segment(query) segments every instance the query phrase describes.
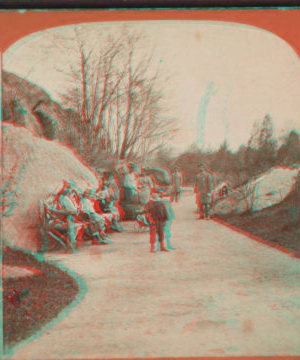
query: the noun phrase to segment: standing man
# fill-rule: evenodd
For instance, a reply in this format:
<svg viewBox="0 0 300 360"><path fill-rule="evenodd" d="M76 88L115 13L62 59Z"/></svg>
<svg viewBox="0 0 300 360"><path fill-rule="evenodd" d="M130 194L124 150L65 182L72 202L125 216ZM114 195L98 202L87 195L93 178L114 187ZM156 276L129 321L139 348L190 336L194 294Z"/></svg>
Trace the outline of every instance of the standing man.
<svg viewBox="0 0 300 360"><path fill-rule="evenodd" d="M136 199L138 196L138 191L140 186L139 181L139 180L136 173L137 169L137 168L136 164L132 163L130 165L125 167L125 174L123 186L124 188L124 200L125 202L136 203Z"/></svg>
<svg viewBox="0 0 300 360"><path fill-rule="evenodd" d="M213 186L214 182L212 173L208 171L204 162L200 162L197 167L198 167L199 171L196 177L195 191L196 195L196 201L200 215L199 219L201 219L203 214L203 219L209 219L211 216L211 208L212 198Z"/></svg>
<svg viewBox="0 0 300 360"><path fill-rule="evenodd" d="M146 169L142 167L140 175L140 179L141 189L139 193L139 200L141 204L147 204L149 201L152 193L153 193L155 189L155 185L151 178L151 177L146 174Z"/></svg>
<svg viewBox="0 0 300 360"><path fill-rule="evenodd" d="M177 166L176 165L174 173L172 175L172 202L175 200L177 203L179 199L181 194L183 182L183 177L179 170L179 167Z"/></svg>

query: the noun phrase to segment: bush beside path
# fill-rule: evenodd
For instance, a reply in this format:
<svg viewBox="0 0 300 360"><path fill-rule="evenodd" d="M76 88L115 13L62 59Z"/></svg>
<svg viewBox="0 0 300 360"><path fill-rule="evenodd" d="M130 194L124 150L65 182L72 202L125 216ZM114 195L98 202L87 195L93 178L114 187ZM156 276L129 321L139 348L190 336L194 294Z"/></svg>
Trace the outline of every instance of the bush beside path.
<svg viewBox="0 0 300 360"><path fill-rule="evenodd" d="M4 350L9 352L13 346L30 336L34 335L47 323L54 318L75 299L78 292L78 286L75 280L66 272L47 262L38 260L34 255L7 247L3 251L3 263L6 268L6 274L3 278L3 324Z"/></svg>

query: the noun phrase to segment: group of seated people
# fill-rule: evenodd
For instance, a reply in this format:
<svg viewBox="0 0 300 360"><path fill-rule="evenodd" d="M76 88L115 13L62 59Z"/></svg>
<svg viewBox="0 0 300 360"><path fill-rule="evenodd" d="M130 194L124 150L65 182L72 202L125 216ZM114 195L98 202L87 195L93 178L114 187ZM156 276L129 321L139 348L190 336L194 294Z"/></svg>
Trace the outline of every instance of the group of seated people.
<svg viewBox="0 0 300 360"><path fill-rule="evenodd" d="M148 226L147 217L144 210L154 194L159 192L159 188L154 177L147 175L147 169L143 168L139 169L138 165L134 163L124 165L116 171L108 171L103 173L103 185L97 189L90 189L82 192L72 181L64 181L62 189L43 202L47 210L45 216L48 230L48 235L60 242L62 237L64 242L68 242L69 247L74 249L81 246L82 242L87 239L92 239L92 244L111 244L110 235L113 232L126 231L120 226L120 222L124 217L124 211L127 204L131 204L136 210L134 218ZM67 233L66 237L63 236L63 232Z"/></svg>
<svg viewBox="0 0 300 360"><path fill-rule="evenodd" d="M45 203L47 208L46 217L47 227L51 229L52 237L58 239L58 233L61 229L67 231L67 235L66 240L73 249L81 245L85 238L92 238L93 244L112 244L109 233L125 231L119 223L123 215L122 210L118 204L120 193L119 188L112 174L107 173L104 177L104 183L102 187L96 190L90 189L82 192L71 182L64 181L62 189L50 197Z"/></svg>

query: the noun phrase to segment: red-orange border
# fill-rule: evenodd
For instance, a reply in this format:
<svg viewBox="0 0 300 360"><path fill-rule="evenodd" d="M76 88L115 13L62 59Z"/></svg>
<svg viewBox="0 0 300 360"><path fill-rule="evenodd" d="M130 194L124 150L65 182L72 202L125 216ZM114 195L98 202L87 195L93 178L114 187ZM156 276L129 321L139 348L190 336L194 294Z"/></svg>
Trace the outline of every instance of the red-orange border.
<svg viewBox="0 0 300 360"><path fill-rule="evenodd" d="M286 41L300 54L300 9L256 9L200 10L96 10L28 10L24 12L14 11L0 11L0 49L2 52L19 39L32 33L50 28L85 22L95 22L104 21L108 22L117 21L158 20L190 20L221 21L245 24L255 26L271 32L277 35Z"/></svg>
<svg viewBox="0 0 300 360"><path fill-rule="evenodd" d="M220 21L237 23L255 26L273 33L277 35L289 43L300 57L300 9L243 9L213 10L209 9L205 10L177 10L172 10L44 10L38 11L32 10L28 10L24 12L0 10L0 50L2 53L14 43L22 38L35 32L57 27L86 22L100 22L152 20L180 20L184 21L189 20ZM237 357L165 358L151 358L151 360L165 360L169 359L178 360L193 360L197 359L208 360L220 359L225 360L229 359L242 360L246 359L261 360L271 359L274 360L281 360L300 359L300 356L278 356L266 357L262 356L254 357ZM264 243L270 246L270 244L259 238L250 235L251 238ZM137 358L133 360L141 360Z"/></svg>

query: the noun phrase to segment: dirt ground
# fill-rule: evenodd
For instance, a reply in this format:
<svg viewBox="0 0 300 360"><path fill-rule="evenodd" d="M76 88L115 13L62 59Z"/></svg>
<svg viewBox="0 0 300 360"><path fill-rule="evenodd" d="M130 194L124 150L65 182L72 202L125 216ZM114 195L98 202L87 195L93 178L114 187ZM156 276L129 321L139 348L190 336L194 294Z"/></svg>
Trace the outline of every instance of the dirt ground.
<svg viewBox="0 0 300 360"><path fill-rule="evenodd" d="M174 207L176 218L172 225L172 244L177 250L166 253L161 251L154 254L149 252L149 233L134 232L132 224L127 224L128 232L114 235L115 244L107 246L86 246L78 254L48 254L47 258L81 276L83 299L70 310L61 312L60 316L35 336L23 342L6 358L17 359L78 359L146 357L252 356L300 355L300 306L299 287L300 275L299 260L253 240L211 220L196 220L195 200L192 194L186 194Z"/></svg>

